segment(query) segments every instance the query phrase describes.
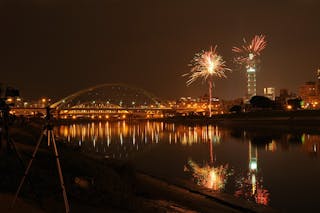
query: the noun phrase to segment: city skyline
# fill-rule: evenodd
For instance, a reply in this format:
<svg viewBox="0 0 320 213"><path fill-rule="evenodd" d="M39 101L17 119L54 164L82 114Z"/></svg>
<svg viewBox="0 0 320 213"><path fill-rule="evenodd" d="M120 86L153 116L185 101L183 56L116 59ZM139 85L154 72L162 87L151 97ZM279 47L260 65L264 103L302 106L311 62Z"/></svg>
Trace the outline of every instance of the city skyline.
<svg viewBox="0 0 320 213"><path fill-rule="evenodd" d="M156 1L152 3L145 1L109 1L92 3L84 1L53 1L41 2L35 0L22 3L9 1L3 2L0 8L2 16L0 23L2 27L0 55L1 82L19 88L23 97L52 97L57 99L62 98L79 90L103 83L124 83L142 88L164 99L173 99L183 96L197 97L207 93L207 85L199 82L187 88L181 75L190 71L188 64L195 53L214 44L218 45L219 51L233 72L228 74L228 79L217 79L213 95L225 99L232 99L245 96L246 90L246 73L231 62L234 55L231 51L232 46L241 44L242 37L250 38L257 34L265 34L268 41L268 46L261 56L261 67L257 74L257 94L263 94L264 87L275 87L277 92L282 88L297 93L300 85L307 81L315 80L316 72L320 65L317 58L317 52L320 46L317 9L320 5L317 1L257 1L248 0L240 2L228 1L183 1Z"/></svg>

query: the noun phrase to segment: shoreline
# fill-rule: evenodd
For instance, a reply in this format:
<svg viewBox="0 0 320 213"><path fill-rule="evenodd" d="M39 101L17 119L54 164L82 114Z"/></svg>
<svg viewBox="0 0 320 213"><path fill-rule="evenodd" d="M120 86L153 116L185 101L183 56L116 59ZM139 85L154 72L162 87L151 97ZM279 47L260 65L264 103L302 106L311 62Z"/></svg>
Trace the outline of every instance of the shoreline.
<svg viewBox="0 0 320 213"><path fill-rule="evenodd" d="M161 118L141 118L119 119L92 119L88 118L70 119L55 119L54 122L57 125L69 124L77 123L100 122L117 122L122 121L131 122L152 121L170 123L193 125L204 125L213 124L229 126L235 125L278 125L299 126L303 127L310 126L315 126L319 124L320 120L320 110L300 110L298 111L262 111L248 112L236 113L213 115L212 117L192 115L186 116L177 116Z"/></svg>

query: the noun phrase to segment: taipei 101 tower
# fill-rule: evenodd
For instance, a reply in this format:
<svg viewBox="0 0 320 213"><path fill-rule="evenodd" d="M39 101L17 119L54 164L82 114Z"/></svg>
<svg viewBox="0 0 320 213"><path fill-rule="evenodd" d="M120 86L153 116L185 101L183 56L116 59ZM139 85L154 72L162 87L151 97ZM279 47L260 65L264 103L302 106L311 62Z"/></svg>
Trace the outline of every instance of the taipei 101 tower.
<svg viewBox="0 0 320 213"><path fill-rule="evenodd" d="M267 44L266 40L264 35L256 35L249 43L244 39L243 38L244 44L238 47L234 47L233 46L232 51L237 54L234 59L235 62L246 69L247 81L247 89L246 100L248 101L253 96L257 95L256 82L256 76L257 66L260 62L259 56L260 56L262 50L264 50Z"/></svg>

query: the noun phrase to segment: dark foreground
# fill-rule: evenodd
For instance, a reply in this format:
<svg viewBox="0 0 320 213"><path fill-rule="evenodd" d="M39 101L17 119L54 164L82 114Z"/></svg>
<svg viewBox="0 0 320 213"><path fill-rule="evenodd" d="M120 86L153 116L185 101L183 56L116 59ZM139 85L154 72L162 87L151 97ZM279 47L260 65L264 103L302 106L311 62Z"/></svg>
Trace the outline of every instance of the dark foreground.
<svg viewBox="0 0 320 213"><path fill-rule="evenodd" d="M201 188L182 183L173 183L136 172L133 165L129 162L107 159L102 156L84 154L63 143L58 143L61 164L70 206L71 212L191 212L271 212L271 209L224 195L212 193ZM47 146L46 140L44 140L31 167L29 178L25 182L17 202L11 209L11 203L14 195L24 171L24 167L15 152L7 153L3 146L0 152L0 212L64 212L64 206L55 159L53 155L52 148ZM10 135L25 165L29 161L36 142L40 134L42 126L40 122L21 123L16 121L10 129Z"/></svg>

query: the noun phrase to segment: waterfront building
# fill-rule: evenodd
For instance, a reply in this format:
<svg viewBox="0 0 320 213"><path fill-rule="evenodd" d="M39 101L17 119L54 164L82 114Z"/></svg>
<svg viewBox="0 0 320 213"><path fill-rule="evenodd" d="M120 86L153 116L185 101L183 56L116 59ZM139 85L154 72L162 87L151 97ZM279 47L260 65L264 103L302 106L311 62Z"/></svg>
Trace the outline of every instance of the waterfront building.
<svg viewBox="0 0 320 213"><path fill-rule="evenodd" d="M316 82L312 81L308 81L310 82L304 82L306 83L299 87L299 95L303 101L303 102L302 106L307 109L318 109L320 100L319 101L319 96L317 93L317 86Z"/></svg>
<svg viewBox="0 0 320 213"><path fill-rule="evenodd" d="M264 88L264 96L267 97L272 100L275 100L275 88L273 87L268 87Z"/></svg>
<svg viewBox="0 0 320 213"><path fill-rule="evenodd" d="M208 113L208 107L209 97L205 95L205 96L198 98L186 97L188 98L182 97L177 101L176 100L176 105L172 108L176 109L177 113L180 114L186 115L193 114L204 115ZM211 105L212 113L214 114L218 114L222 112L221 103L220 104L220 99L216 97L212 97L211 101Z"/></svg>

